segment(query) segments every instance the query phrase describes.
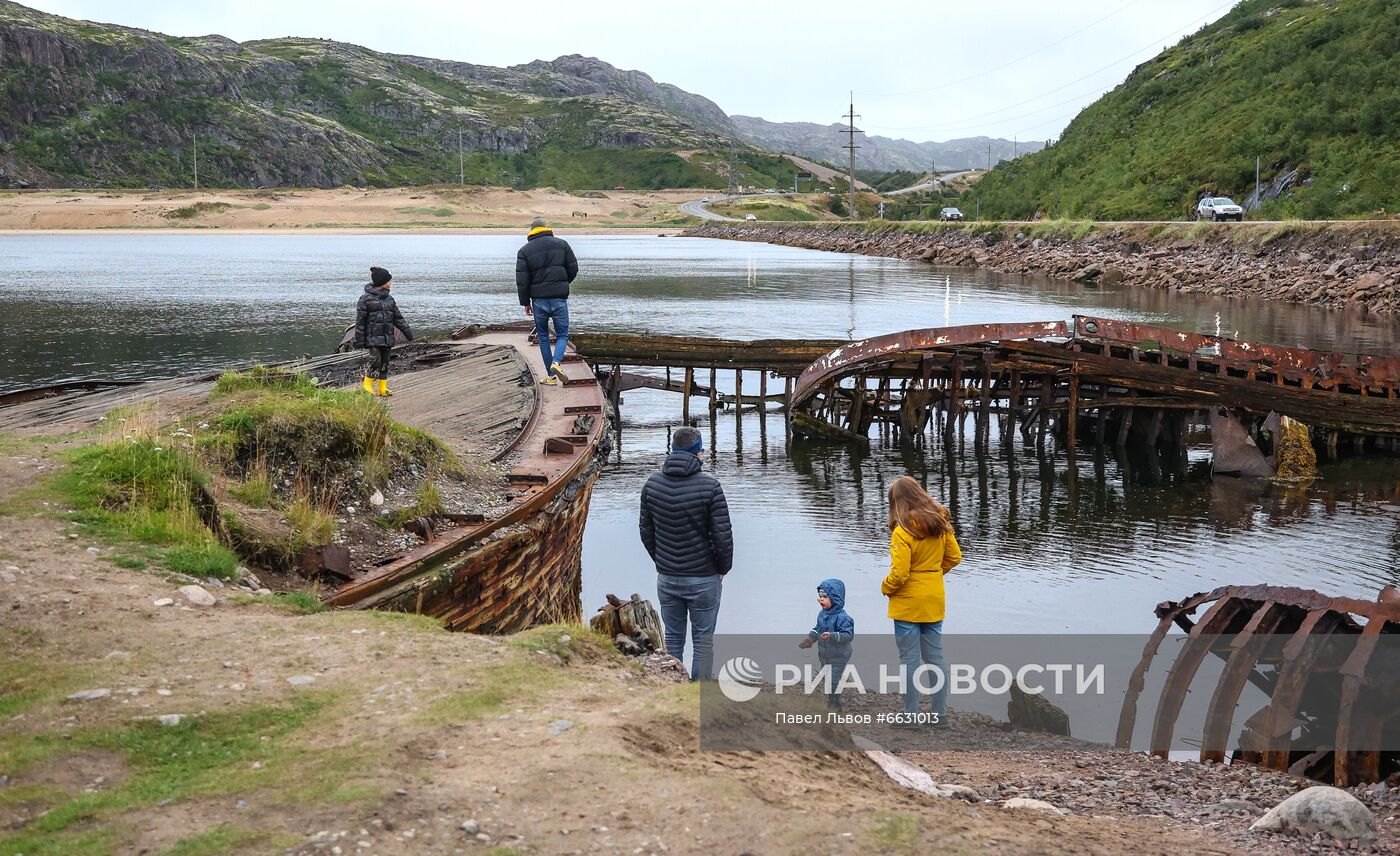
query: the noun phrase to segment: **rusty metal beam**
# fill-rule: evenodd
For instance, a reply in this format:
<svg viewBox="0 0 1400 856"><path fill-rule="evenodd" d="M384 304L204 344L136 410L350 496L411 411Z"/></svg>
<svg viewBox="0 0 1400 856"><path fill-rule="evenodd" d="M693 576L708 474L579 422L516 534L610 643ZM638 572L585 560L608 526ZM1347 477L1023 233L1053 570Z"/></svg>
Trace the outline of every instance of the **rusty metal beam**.
<svg viewBox="0 0 1400 856"><path fill-rule="evenodd" d="M1226 743L1240 695L1263 650L1267 634L1272 634L1286 616L1288 610L1272 601L1263 603L1231 643L1232 650L1209 704L1202 740L1200 757L1202 761L1224 762L1226 753Z"/></svg>
<svg viewBox="0 0 1400 856"><path fill-rule="evenodd" d="M911 330L843 343L814 360L800 375L794 390L794 406L799 407L809 401L825 381L850 375L863 366L873 367L898 356L933 349L999 342L1004 340L1068 336L1068 326L1063 322L1037 322L1017 324L985 324Z"/></svg>

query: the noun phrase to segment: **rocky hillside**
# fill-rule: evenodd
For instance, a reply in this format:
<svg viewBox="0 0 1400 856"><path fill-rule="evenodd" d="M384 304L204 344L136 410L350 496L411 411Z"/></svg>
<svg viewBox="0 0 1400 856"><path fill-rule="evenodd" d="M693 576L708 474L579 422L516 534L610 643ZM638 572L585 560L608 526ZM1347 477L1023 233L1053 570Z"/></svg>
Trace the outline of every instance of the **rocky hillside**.
<svg viewBox="0 0 1400 856"><path fill-rule="evenodd" d="M1202 194L1227 194L1245 202L1254 188L1256 156L1261 159L1265 218L1325 218L1392 214L1400 209L1400 4L1392 0L1243 0L1230 13L1135 69L1122 84L1082 111L1051 148L992 171L979 186L983 216L1019 219L1036 215L1130 219L1183 218Z"/></svg>
<svg viewBox="0 0 1400 856"><path fill-rule="evenodd" d="M185 38L53 16L0 0L0 186L186 186L193 182L196 145L201 184L224 186L403 185L457 180L459 133L469 182L576 189L610 187L723 186L713 159L677 156L675 152L732 147L728 119L714 103L636 73L578 56L502 69L390 55L339 42L294 38L238 43L219 36Z"/></svg>
<svg viewBox="0 0 1400 856"><path fill-rule="evenodd" d="M890 172L904 170L920 173L927 172L933 164L940 170L982 168L986 167L989 144L994 163L1012 159L1017 151L1021 154L1040 150L1045 144L1040 141L1024 141L1017 144L1012 141L982 137L958 139L941 142L913 142L908 140L861 134L858 138L858 165L860 169ZM839 123L828 125L803 122L771 122L760 118L736 115L731 118L740 139L771 151L786 152L837 165L846 163L848 155L842 147L846 142L845 127Z"/></svg>
<svg viewBox="0 0 1400 856"><path fill-rule="evenodd" d="M619 97L679 116L697 125L731 137L737 136L734 124L718 105L706 98L686 91L670 84L660 83L641 71L619 69L602 60L575 54L560 57L551 61L538 60L530 63L503 68L404 55L397 58L417 66L471 83L544 98Z"/></svg>

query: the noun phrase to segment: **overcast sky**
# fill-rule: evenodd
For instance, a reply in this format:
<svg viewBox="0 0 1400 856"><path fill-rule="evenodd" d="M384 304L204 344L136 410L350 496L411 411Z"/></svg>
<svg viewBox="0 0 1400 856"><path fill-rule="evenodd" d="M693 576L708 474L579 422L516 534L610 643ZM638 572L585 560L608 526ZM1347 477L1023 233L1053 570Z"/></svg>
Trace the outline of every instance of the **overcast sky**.
<svg viewBox="0 0 1400 856"><path fill-rule="evenodd" d="M1078 110L1121 81L1134 66L1226 13L1236 0L885 0L860 3L708 0L702 3L668 3L651 0L491 3L452 0L28 0L27 5L58 14L188 36L218 33L240 41L292 35L331 38L380 50L502 66L576 53L595 56L621 68L634 69L712 99L730 114L756 115L775 121L838 122L854 89L860 125L866 132L923 141L983 135L1034 140L1056 136Z"/></svg>

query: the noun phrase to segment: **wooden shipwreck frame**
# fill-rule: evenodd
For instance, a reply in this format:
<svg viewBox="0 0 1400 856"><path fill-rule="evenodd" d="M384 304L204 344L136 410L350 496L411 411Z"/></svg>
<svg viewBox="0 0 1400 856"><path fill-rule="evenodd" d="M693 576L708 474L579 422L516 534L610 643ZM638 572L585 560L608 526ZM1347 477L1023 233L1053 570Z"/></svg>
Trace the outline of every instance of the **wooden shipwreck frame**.
<svg viewBox="0 0 1400 856"><path fill-rule="evenodd" d="M1247 718L1233 758L1347 787L1381 780L1400 771L1400 660L1391 646L1377 656L1378 645L1400 639L1400 592L1390 585L1374 601L1328 596L1300 588L1261 585L1225 587L1156 606L1159 622L1130 678L1120 714L1116 743L1124 749L1130 745L1147 672L1173 624L1188 633L1170 666L1152 721L1150 745L1153 754L1166 758L1183 704L1201 664L1211 654L1226 660L1210 699L1201 738L1200 760L1224 762L1235 710L1248 681L1267 693L1270 702ZM1202 606L1207 610L1197 621L1190 617Z"/></svg>

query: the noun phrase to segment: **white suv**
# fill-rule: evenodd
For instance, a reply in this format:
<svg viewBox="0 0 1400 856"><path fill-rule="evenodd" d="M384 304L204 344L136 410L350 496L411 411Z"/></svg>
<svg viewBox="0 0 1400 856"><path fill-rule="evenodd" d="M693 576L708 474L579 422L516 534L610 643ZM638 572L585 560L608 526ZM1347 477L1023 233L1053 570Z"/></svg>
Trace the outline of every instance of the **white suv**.
<svg viewBox="0 0 1400 856"><path fill-rule="evenodd" d="M1243 221L1243 209L1231 199L1227 197L1207 197L1200 198L1196 210L1196 219L1213 221L1233 219L1237 221Z"/></svg>

